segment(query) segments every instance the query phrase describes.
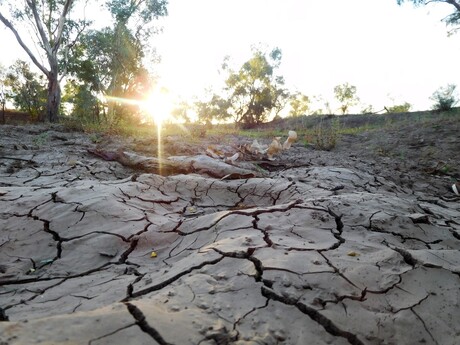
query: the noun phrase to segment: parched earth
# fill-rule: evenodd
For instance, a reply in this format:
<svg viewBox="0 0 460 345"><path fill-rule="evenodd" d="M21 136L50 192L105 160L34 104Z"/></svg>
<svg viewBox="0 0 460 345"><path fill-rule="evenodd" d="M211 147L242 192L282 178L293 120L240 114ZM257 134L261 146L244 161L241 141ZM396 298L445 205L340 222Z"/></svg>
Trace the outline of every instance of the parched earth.
<svg viewBox="0 0 460 345"><path fill-rule="evenodd" d="M147 164L126 164L127 155L138 155L144 163L156 154L156 140L108 138L63 131L60 126L0 126L0 345L11 344L221 344L427 344L452 345L460 343L460 198L449 188L460 176L458 156L460 146L458 118L434 126L397 128L343 136L332 152L318 151L300 141L272 161L243 162L244 155L231 164L204 156L208 147L229 157L250 139L234 137L208 138L202 142L185 142L180 136L163 139L164 156L186 156L185 173L171 173L163 177ZM226 170L220 175L205 167L213 160Z"/></svg>

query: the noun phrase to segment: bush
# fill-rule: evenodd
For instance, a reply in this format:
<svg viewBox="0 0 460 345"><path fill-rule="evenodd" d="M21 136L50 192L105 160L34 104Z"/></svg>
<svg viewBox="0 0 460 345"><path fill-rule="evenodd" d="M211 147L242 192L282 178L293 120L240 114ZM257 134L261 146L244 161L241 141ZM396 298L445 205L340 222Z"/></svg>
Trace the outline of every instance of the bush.
<svg viewBox="0 0 460 345"><path fill-rule="evenodd" d="M443 111L447 111L451 109L458 103L458 96L456 90L456 85L452 84L448 84L448 85L444 87L440 87L439 89L434 92L430 99L434 101L432 108L434 110Z"/></svg>
<svg viewBox="0 0 460 345"><path fill-rule="evenodd" d="M387 112L388 113L402 113L409 112L410 108L411 108L411 104L407 102L404 103L399 105L394 105L390 107L385 107L385 109Z"/></svg>
<svg viewBox="0 0 460 345"><path fill-rule="evenodd" d="M321 150L329 151L335 147L339 136L340 123L338 119L336 118L331 120L330 124L325 124L321 118L320 122L314 127L314 144L316 149Z"/></svg>

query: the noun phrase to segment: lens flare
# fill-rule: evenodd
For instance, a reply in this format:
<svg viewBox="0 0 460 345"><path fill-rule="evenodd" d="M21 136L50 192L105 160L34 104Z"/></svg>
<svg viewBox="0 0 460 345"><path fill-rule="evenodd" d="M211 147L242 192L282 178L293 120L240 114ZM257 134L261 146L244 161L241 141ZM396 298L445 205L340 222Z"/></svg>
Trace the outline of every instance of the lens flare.
<svg viewBox="0 0 460 345"><path fill-rule="evenodd" d="M160 89L158 90L154 90L146 99L142 104L142 108L150 117L159 127L163 123L171 118L171 114L173 107L173 103L170 96L168 92Z"/></svg>
<svg viewBox="0 0 460 345"><path fill-rule="evenodd" d="M126 104L139 106L142 111L146 113L155 124L157 128L157 143L158 171L159 175L162 175L162 158L163 154L162 139L162 130L164 122L171 119L171 114L173 107L173 103L169 92L163 88L157 88L150 93L148 97L143 100L137 100L108 96L104 96L105 100L111 102L117 102Z"/></svg>
<svg viewBox="0 0 460 345"><path fill-rule="evenodd" d="M142 105L143 109L151 118L155 123L157 127L157 152L159 171L158 170L159 175L162 175L162 158L163 154L162 139L162 128L164 121L169 120L173 107L173 103L170 96L169 92L165 89L157 88L147 98Z"/></svg>

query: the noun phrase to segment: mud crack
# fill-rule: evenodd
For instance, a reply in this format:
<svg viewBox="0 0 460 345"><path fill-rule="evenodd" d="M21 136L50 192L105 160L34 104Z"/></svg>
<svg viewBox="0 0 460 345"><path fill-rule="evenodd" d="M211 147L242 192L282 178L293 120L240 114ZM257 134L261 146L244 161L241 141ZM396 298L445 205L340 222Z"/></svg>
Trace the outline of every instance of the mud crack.
<svg viewBox="0 0 460 345"><path fill-rule="evenodd" d="M332 335L340 337L347 339L350 344L355 345L364 345L364 343L354 334L347 331L341 329L337 326L329 319L316 310L300 302L293 298L282 296L277 295L274 291L262 285L262 295L267 298L289 305L295 306L299 311L307 315L314 321L321 325L326 331Z"/></svg>
<svg viewBox="0 0 460 345"><path fill-rule="evenodd" d="M140 327L142 331L151 336L158 344L163 345L173 345L173 344L166 341L164 339L157 330L148 324L144 315L141 310L134 305L129 303L125 303L125 306L126 304L128 310L133 317L136 321L136 324Z"/></svg>
<svg viewBox="0 0 460 345"><path fill-rule="evenodd" d="M222 260L225 256L222 256L214 260L202 262L201 264L189 268L189 269L185 270L170 278L160 283L138 291L132 293L120 302L126 302L132 298L136 298L161 289L184 276L184 275L188 274L197 269L201 269L203 267L207 265L212 265L216 264Z"/></svg>

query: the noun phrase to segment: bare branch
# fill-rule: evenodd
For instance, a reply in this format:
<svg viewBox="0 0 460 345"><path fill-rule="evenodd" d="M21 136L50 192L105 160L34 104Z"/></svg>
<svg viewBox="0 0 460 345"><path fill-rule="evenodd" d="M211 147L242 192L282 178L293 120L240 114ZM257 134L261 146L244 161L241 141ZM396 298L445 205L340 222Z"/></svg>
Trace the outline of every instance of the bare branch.
<svg viewBox="0 0 460 345"><path fill-rule="evenodd" d="M10 29L13 33L15 35L16 39L20 45L25 51L34 63L47 77L49 76L49 72L37 59L31 51L26 45L22 39L19 34L10 21L8 21L0 12L0 21L2 21L4 25Z"/></svg>
<svg viewBox="0 0 460 345"><path fill-rule="evenodd" d="M446 0L444 1L454 6L457 10L458 11L460 12L460 2L458 2L454 0Z"/></svg>
<svg viewBox="0 0 460 345"><path fill-rule="evenodd" d="M58 30L53 48L52 50L54 54L56 54L62 42L62 36L66 17L74 1L75 0L67 0L64 5L61 15L59 19L58 28Z"/></svg>
<svg viewBox="0 0 460 345"><path fill-rule="evenodd" d="M51 55L52 57L52 51L50 43L48 38L47 37L42 24L41 20L37 11L36 2L36 0L26 0L27 4L32 11L38 31L40 35L41 40L43 44L43 50L44 48L46 52L48 56L48 59Z"/></svg>

